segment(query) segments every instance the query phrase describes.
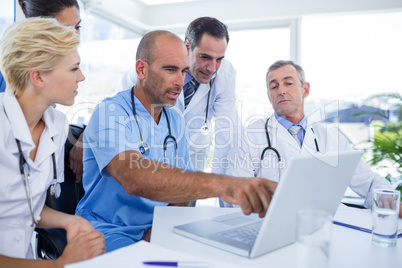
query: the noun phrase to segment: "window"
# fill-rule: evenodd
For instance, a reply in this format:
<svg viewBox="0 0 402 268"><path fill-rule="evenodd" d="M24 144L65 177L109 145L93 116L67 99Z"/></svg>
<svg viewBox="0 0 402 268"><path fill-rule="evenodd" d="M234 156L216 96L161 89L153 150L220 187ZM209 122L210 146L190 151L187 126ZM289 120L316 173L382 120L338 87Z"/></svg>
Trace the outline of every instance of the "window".
<svg viewBox="0 0 402 268"><path fill-rule="evenodd" d="M385 13L305 17L302 22L301 39L301 57L302 65L306 72L306 77L311 85L310 95L306 100L310 109L307 114L317 107L324 106L334 101L339 114L339 127L356 147L365 148L367 139L375 137L374 125L379 123L371 124L371 118L362 123L355 123L362 117L343 116L348 113L355 114L363 110L367 111L384 110L391 114L396 111L401 102L380 102L376 100L367 101L367 97L379 94L394 92L402 94L402 85L399 81L402 73L402 12L387 12ZM393 169L382 168L377 170L383 177L389 173L395 176L401 175ZM372 155L368 152L365 159L371 159ZM396 115L389 120L398 120Z"/></svg>
<svg viewBox="0 0 402 268"><path fill-rule="evenodd" d="M302 20L301 43L301 57L302 65L305 70L307 79L311 84L310 96L305 100L313 102L324 104L332 100L338 100L341 106L352 103L359 105L363 103L364 99L371 95L389 92L397 92L402 93L402 83L396 82L402 73L402 49L402 12L395 13L385 13L316 17L307 17Z"/></svg>
<svg viewBox="0 0 402 268"><path fill-rule="evenodd" d="M1 4L0 15L0 39L4 32L14 21L14 1L2 1L5 2Z"/></svg>
<svg viewBox="0 0 402 268"><path fill-rule="evenodd" d="M135 56L137 47L141 37L130 32L116 25L87 13L81 8L82 27L81 30L81 44L79 48L79 52L81 57L81 68L86 78L79 86L78 91L79 93L75 99L75 104L69 107L58 105L58 108L65 113L70 123L80 124L88 122L95 106L105 98L114 95L116 86L120 83L122 77L131 67L135 65Z"/></svg>
<svg viewBox="0 0 402 268"><path fill-rule="evenodd" d="M272 29L266 29L230 32L230 39L227 51L225 56L233 65L237 71L236 84L239 114L243 123L249 122L248 120L255 114L267 116L272 112L272 109L267 96L265 77L268 67L277 60L281 59L288 60L290 56L290 28L276 28Z"/></svg>

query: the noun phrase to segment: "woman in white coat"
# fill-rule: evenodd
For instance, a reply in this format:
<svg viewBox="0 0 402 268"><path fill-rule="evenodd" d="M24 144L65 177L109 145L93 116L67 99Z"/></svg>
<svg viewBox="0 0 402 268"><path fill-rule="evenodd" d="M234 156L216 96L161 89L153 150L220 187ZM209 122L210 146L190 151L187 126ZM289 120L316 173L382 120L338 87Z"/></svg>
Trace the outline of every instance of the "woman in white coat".
<svg viewBox="0 0 402 268"><path fill-rule="evenodd" d="M57 197L59 183L63 181L64 145L67 135L68 123L64 115L52 107L53 104L72 105L77 94L78 83L85 79L79 67L80 59L77 49L79 42L79 37L74 28L62 26L56 19L31 18L14 24L4 34L1 44L1 69L7 84L6 92L0 94L0 168L1 175L0 186L0 267L62 267L66 264L87 259L102 254L105 250L104 240L101 233L94 231L93 227L83 218L58 212L45 206L46 192L50 186ZM68 244L60 258L54 261L26 260L34 257L30 241L35 227L62 228L67 231Z"/></svg>

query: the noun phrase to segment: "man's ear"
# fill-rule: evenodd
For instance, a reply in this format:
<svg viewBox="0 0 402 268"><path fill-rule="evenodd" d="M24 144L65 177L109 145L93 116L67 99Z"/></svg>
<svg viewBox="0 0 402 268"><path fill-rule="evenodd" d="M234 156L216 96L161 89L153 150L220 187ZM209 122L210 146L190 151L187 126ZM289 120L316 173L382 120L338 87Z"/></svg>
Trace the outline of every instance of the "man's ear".
<svg viewBox="0 0 402 268"><path fill-rule="evenodd" d="M190 39L186 39L185 41L185 45L189 54L191 47L189 40Z"/></svg>
<svg viewBox="0 0 402 268"><path fill-rule="evenodd" d="M136 71L139 79L144 80L146 78L148 70L148 66L147 62L142 59L138 59L136 63Z"/></svg>
<svg viewBox="0 0 402 268"><path fill-rule="evenodd" d="M45 80L44 73L41 71L37 69L32 69L29 74L29 78L33 84L37 87L42 88L45 86Z"/></svg>
<svg viewBox="0 0 402 268"><path fill-rule="evenodd" d="M310 86L309 82L305 82L305 84L303 86L303 92L304 90L303 95L303 97L306 98L309 94L310 90Z"/></svg>

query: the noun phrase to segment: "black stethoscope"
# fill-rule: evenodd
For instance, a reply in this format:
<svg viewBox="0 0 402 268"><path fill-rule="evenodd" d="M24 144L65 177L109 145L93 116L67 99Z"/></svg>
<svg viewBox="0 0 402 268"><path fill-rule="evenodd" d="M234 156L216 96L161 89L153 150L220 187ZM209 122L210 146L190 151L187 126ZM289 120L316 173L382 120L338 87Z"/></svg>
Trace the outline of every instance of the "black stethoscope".
<svg viewBox="0 0 402 268"><path fill-rule="evenodd" d="M19 165L21 176L22 181L24 185L27 200L31 215L33 221L29 221L27 224L32 227L35 225L37 225L40 220L40 215L35 220L33 208L32 191L31 183L30 178L30 170L28 165L22 153L20 141L16 139L17 144L20 156ZM57 174L55 157L55 153L52 154L53 170L53 182L50 188L50 194L58 198L60 197L61 191L60 183L57 180Z"/></svg>
<svg viewBox="0 0 402 268"><path fill-rule="evenodd" d="M279 164L281 163L281 157L279 151L271 145L271 143L268 129L269 117L266 121L265 126L265 130L268 146L264 148L261 154L260 159L260 177L262 174L262 161L263 163L265 153L270 150L273 151L277 158ZM319 150L318 143L316 138L314 138L315 145L316 147L316 151L319 152ZM278 165L279 174L279 178L280 176L280 171L281 167L279 166ZM313 128L311 128L312 133L315 135Z"/></svg>
<svg viewBox="0 0 402 268"><path fill-rule="evenodd" d="M177 167L178 161L177 142L175 138L171 133L170 121L164 107L163 106L162 110L165 115L168 127L168 131L169 131L168 135L165 137L163 145L163 149L164 161L166 164L167 157L166 155L167 147L169 140L172 140L174 144L175 149L176 165ZM132 87L131 92L131 97L133 109L133 114L138 128L141 141L141 143L139 147L139 151L140 151L142 155L147 155L150 150L151 149L149 145L143 140L140 127L137 118L135 105L134 98L134 87Z"/></svg>

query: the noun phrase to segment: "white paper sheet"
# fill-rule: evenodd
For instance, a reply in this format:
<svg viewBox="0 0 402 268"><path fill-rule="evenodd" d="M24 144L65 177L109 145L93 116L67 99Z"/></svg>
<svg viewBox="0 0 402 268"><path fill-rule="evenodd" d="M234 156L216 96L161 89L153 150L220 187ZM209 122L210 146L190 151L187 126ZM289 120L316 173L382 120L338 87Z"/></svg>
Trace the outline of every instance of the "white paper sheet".
<svg viewBox="0 0 402 268"><path fill-rule="evenodd" d="M349 207L343 204L341 204L338 209L333 219L333 220L347 225L351 228L355 227L358 228L363 228L371 231L372 227L372 217L370 209L361 209L357 208ZM402 233L402 219L399 217L398 228L398 235Z"/></svg>
<svg viewBox="0 0 402 268"><path fill-rule="evenodd" d="M224 267L229 267L228 264L209 260L186 253L172 250L150 243L141 240L140 242L100 256L86 261L68 265L64 268L100 268L105 267L109 268L114 267L124 268L125 267L129 268L138 267L156 268L159 266L150 266L141 264L145 261L188 261L205 262L209 263L211 268ZM233 265L229 266L233 268Z"/></svg>

